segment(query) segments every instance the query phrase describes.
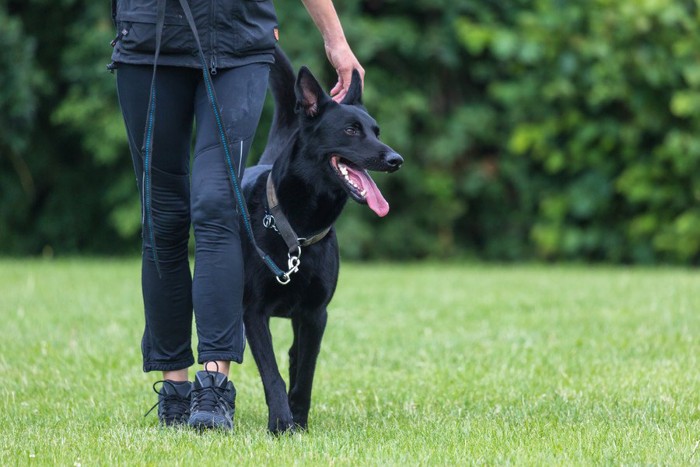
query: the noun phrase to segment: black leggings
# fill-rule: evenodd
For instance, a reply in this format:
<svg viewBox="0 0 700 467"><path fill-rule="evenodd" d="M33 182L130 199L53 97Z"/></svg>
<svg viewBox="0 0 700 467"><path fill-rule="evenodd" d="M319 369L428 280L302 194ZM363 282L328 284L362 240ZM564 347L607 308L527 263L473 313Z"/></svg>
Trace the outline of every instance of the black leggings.
<svg viewBox="0 0 700 467"><path fill-rule="evenodd" d="M214 115L206 96L201 70L161 66L157 72L157 94L151 177L151 207L161 278L156 269L149 235L143 235L142 264L142 288L145 312L145 329L142 341L144 371L169 371L183 369L195 364L190 341L193 311L197 330L199 363L215 360L241 362L245 345L245 337L242 316L243 268L239 222L224 154L215 125ZM260 118L268 81L269 64L255 63L237 68L222 69L212 77L237 172L241 177L249 148ZM143 162L142 149L152 71L152 66L120 64L117 73L117 91L126 127L138 187L143 205ZM195 235L195 261L194 278L190 272L188 248L190 224ZM191 136L194 120L196 124L194 159L190 164Z"/></svg>

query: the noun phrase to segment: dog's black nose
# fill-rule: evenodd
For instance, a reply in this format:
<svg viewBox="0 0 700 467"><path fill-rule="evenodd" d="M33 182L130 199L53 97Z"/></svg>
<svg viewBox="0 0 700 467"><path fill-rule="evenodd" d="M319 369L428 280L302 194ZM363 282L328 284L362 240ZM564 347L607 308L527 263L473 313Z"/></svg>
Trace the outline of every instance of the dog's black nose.
<svg viewBox="0 0 700 467"><path fill-rule="evenodd" d="M384 161L390 169L387 170L392 171L398 170L401 166L403 162L403 159L398 153L391 151L382 154Z"/></svg>

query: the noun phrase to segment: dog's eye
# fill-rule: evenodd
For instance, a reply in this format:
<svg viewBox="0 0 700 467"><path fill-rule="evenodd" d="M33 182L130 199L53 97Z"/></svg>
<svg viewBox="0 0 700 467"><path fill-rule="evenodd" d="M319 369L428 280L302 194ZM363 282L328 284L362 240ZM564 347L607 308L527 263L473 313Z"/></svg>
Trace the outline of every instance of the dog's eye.
<svg viewBox="0 0 700 467"><path fill-rule="evenodd" d="M351 127L346 127L344 131L347 135L352 136L356 136L359 134L359 130L355 127L353 126L349 126Z"/></svg>

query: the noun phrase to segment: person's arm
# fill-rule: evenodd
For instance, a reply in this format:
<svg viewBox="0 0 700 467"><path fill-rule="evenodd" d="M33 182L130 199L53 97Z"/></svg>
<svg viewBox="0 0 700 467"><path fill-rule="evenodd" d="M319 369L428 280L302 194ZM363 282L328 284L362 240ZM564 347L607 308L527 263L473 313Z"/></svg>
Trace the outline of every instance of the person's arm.
<svg viewBox="0 0 700 467"><path fill-rule="evenodd" d="M357 69L364 85L364 70L355 56L346 40L341 24L333 4L331 0L301 0L322 35L327 56L331 64L335 68L338 75L338 82L330 92L333 99L339 102L343 99L349 88L353 69Z"/></svg>

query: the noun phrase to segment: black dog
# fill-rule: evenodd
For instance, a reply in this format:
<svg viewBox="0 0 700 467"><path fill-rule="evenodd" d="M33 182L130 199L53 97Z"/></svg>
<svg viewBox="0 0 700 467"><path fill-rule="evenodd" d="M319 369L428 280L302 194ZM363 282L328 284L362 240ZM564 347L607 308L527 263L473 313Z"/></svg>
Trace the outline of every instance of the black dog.
<svg viewBox="0 0 700 467"><path fill-rule="evenodd" d="M366 170L393 172L399 168L404 159L378 139L379 127L361 103L362 88L359 75L355 70L349 90L342 103L336 103L327 95L307 68L301 67L295 82L293 68L279 47L276 51L276 63L271 67L270 86L275 102L275 113L266 148L259 165L246 169L242 184L258 244L278 264L288 264L293 270L298 264L298 270L289 274L289 284L281 285L265 266L249 242L244 242L245 266L244 318L247 338L262 379L269 412L268 428L273 434L307 426L314 372L327 319L327 308L336 288L339 266L338 248L333 225L349 198L368 206L380 216L385 216L390 208ZM294 337L289 353L289 393L287 393L275 359L269 325L271 316L291 318Z"/></svg>

